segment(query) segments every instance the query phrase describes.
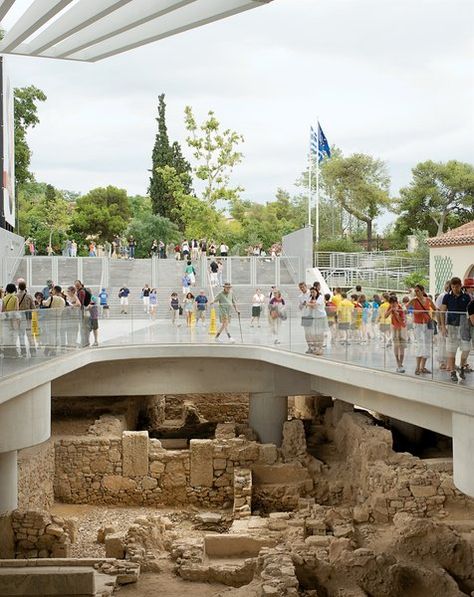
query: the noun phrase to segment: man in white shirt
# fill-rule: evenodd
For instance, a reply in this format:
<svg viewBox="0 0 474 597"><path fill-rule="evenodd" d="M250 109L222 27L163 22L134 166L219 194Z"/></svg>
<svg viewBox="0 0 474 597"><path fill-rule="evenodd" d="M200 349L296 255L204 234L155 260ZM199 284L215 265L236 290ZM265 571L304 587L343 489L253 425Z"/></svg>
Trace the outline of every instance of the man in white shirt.
<svg viewBox="0 0 474 597"><path fill-rule="evenodd" d="M225 243L222 243L220 246L220 253L221 257L227 257L229 248L228 247Z"/></svg>
<svg viewBox="0 0 474 597"><path fill-rule="evenodd" d="M257 326L260 327L260 319L264 303L265 303L265 296L258 287L252 298L252 317L250 327L254 327L254 322L257 322Z"/></svg>

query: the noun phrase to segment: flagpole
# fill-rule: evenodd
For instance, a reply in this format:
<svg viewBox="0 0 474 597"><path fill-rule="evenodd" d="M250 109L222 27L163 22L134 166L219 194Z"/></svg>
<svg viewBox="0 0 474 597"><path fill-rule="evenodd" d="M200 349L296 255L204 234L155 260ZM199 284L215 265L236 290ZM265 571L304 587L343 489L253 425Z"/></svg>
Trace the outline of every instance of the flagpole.
<svg viewBox="0 0 474 597"><path fill-rule="evenodd" d="M310 140L309 162L309 182L308 203L308 226L311 226L311 217L312 195L312 161L311 146L311 142Z"/></svg>
<svg viewBox="0 0 474 597"><path fill-rule="evenodd" d="M319 152L320 144L319 131L320 127L319 123L319 119L317 119L317 145L316 168L316 202L315 227L315 231L316 243L319 243L319 169L320 171L319 165L320 157Z"/></svg>

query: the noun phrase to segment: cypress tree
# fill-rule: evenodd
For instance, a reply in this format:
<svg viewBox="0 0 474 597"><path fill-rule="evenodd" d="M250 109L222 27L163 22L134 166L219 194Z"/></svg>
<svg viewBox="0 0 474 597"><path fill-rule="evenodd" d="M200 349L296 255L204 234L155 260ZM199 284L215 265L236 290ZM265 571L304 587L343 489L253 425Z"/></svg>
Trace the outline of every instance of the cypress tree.
<svg viewBox="0 0 474 597"><path fill-rule="evenodd" d="M180 145L177 141L170 145L167 129L166 120L166 110L165 95L161 94L159 98L157 124L158 122L158 129L152 154L152 171L148 191L151 198L154 213L168 218L179 226L181 225L180 219L176 215L176 208L179 207L162 176L157 172L157 168L162 167L167 165L175 168L176 172L180 174L184 173L187 175L184 182L185 192L189 194L192 190L191 166L187 160L183 157Z"/></svg>

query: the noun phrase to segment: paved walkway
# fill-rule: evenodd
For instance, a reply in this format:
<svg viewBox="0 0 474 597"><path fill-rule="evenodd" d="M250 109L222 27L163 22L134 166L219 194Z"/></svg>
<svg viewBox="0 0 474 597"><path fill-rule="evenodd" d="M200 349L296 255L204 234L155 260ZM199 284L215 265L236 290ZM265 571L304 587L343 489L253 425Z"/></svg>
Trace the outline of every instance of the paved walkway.
<svg viewBox="0 0 474 597"><path fill-rule="evenodd" d="M187 343L196 344L215 343L215 338L209 334L209 322L189 328L182 321L180 326L173 326L169 319L150 320L142 313L136 312L133 318L125 315L100 321L100 345L153 344ZM267 320L262 317L261 327L251 327L249 318L242 319L242 337L237 318L233 317L230 328L231 334L236 342L251 345L273 346L278 349L301 353L305 352L307 347L304 337L304 331L300 323L300 318L290 318L281 325L276 344ZM363 344L342 345L338 343L332 344L329 339L322 356L311 356L307 358L327 359L359 365L370 369L396 371L396 364L392 348L383 346L379 341L373 341ZM404 364L406 372L400 375L412 376L420 384L426 379L430 379L448 384L455 387L455 383L451 381L448 374L438 368L436 346L433 346L434 366L432 357L426 364L432 373L421 376L415 376L415 344L409 344L406 351ZM56 357L46 356L41 350L39 355L33 358L0 358L0 377L4 377ZM463 385L474 388L474 373L467 373L465 381L458 381ZM61 355L76 349L64 349ZM224 337L221 342L228 343L228 339ZM471 367L474 364L471 356Z"/></svg>

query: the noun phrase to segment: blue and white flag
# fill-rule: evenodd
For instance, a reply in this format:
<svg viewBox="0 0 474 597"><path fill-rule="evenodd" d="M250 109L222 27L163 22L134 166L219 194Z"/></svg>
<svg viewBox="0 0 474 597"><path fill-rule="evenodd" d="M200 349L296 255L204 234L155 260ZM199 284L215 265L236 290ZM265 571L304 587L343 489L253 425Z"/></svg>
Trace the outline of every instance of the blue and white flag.
<svg viewBox="0 0 474 597"><path fill-rule="evenodd" d="M310 151L311 155L318 156L318 162L321 162L325 157L330 158L331 154L330 148L326 137L318 121L318 133L311 126L310 133Z"/></svg>

